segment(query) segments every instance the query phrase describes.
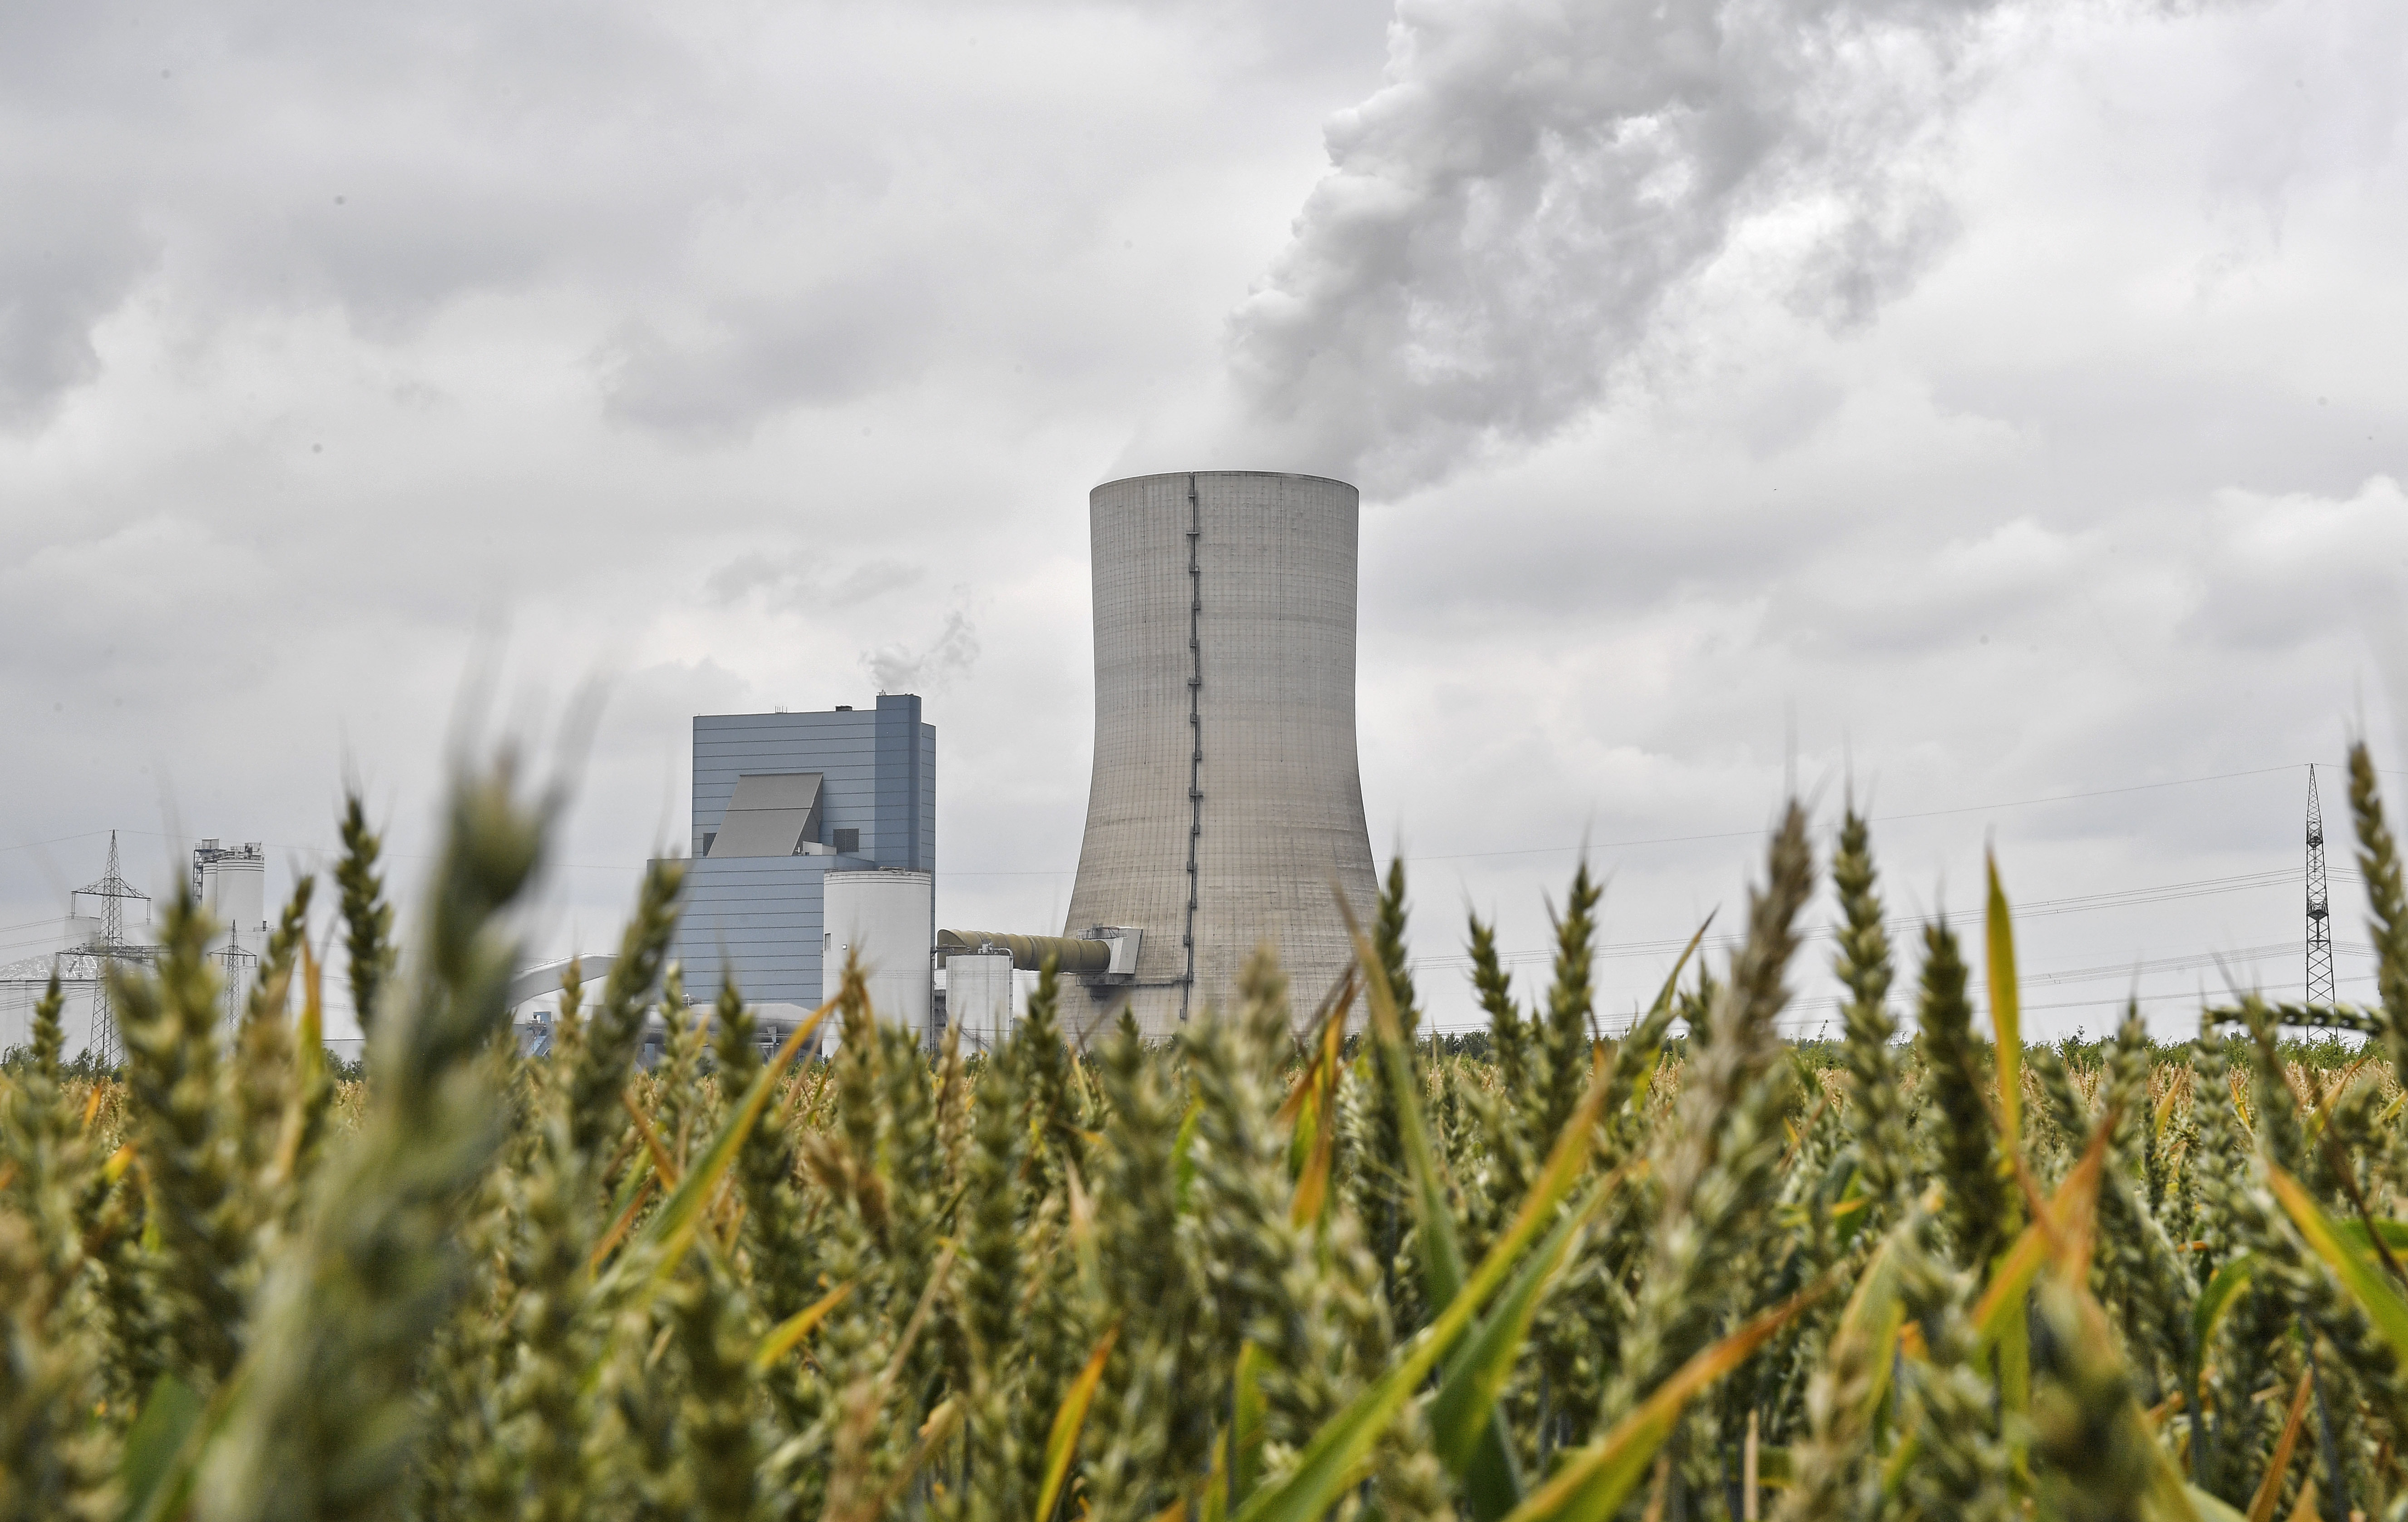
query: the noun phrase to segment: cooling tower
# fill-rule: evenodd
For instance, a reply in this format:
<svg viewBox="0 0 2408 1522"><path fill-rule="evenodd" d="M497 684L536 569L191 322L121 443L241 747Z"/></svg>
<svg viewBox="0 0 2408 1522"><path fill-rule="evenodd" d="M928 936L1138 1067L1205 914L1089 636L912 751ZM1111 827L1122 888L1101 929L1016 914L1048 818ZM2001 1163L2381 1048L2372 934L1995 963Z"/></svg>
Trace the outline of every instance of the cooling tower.
<svg viewBox="0 0 2408 1522"><path fill-rule="evenodd" d="M1073 1036L1098 1029L1125 1007L1149 1037L1166 1037L1208 1007L1226 1006L1244 961L1265 942L1279 953L1302 1018L1342 974L1353 955L1336 894L1367 916L1377 896L1357 767L1354 703L1358 492L1336 480L1263 472L1197 472L1131 478L1096 487L1090 500L1096 664L1095 755L1087 823L1065 933L1115 926L1143 931L1134 973L1065 981L1065 1025Z"/></svg>

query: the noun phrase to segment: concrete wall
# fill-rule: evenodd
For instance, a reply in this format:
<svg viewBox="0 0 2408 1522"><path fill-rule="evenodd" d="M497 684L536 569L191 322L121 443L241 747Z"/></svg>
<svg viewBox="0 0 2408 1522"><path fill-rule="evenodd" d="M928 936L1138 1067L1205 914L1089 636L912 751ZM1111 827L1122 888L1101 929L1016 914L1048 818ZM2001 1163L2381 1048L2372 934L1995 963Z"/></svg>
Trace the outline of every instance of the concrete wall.
<svg viewBox="0 0 2408 1522"><path fill-rule="evenodd" d="M815 1008L823 995L824 878L826 871L884 868L935 870L935 728L922 722L918 696L881 695L874 708L847 711L696 716L694 725L692 854L701 859L705 839L717 831L741 774L813 771L823 774L821 841L833 846L838 829L858 830L858 854L693 860L675 954L683 962L688 997L708 1001L719 993L723 962L734 968L747 999L786 1001Z"/></svg>
<svg viewBox="0 0 2408 1522"><path fill-rule="evenodd" d="M1096 639L1096 748L1086 829L1065 933L1112 924L1146 931L1136 980L1129 986L1066 989L1065 1019L1074 1036L1115 1017L1124 998L1147 1034L1165 1037L1209 1005L1226 1004L1242 962L1264 942L1277 950L1306 1012L1342 973L1352 955L1335 893L1368 915L1377 891L1359 785L1354 719L1358 495L1352 485L1319 478L1248 471L1138 477L1096 487L1090 504ZM1192 986L1188 966L1190 837L1196 871ZM1197 529L1191 575L1188 530Z"/></svg>
<svg viewBox="0 0 2408 1522"><path fill-rule="evenodd" d="M946 958L948 1022L960 1029L963 1054L994 1052L1009 1038L1014 1008L1014 971L1010 953L958 953Z"/></svg>

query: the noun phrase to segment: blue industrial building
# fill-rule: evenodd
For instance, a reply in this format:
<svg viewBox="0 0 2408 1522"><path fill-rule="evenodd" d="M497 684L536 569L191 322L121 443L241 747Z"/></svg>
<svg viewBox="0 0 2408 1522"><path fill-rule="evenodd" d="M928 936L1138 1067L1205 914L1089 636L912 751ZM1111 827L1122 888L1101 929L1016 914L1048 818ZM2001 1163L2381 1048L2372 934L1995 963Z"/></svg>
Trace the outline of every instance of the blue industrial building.
<svg viewBox="0 0 2408 1522"><path fill-rule="evenodd" d="M891 869L933 873L935 868L936 744L934 726L922 722L919 696L880 695L875 709L697 716L694 720L692 858L677 946L689 998L708 1002L720 992L723 967L731 969L749 1002L815 1005L822 999L826 876L831 872Z"/></svg>

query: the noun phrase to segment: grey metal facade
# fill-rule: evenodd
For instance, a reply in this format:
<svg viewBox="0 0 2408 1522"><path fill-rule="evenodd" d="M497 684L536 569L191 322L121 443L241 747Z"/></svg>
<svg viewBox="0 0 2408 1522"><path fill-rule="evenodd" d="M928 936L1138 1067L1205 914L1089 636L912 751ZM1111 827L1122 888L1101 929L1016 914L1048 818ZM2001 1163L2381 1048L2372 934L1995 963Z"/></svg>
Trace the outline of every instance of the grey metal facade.
<svg viewBox="0 0 2408 1522"><path fill-rule="evenodd" d="M1149 1037L1165 1037L1207 1007L1226 1004L1244 960L1264 943L1278 951L1299 1003L1309 1010L1341 975L1353 955L1336 896L1368 916L1378 892L1359 783L1354 704L1359 498L1355 487L1327 479L1260 472L1197 472L1132 478L1096 487L1090 498L1096 663L1096 744L1087 824L1065 934L1114 925L1145 931L1134 982L1074 989L1066 1012L1074 1034L1114 1018L1125 1004Z"/></svg>
<svg viewBox="0 0 2408 1522"><path fill-rule="evenodd" d="M874 709L788 713L710 715L695 717L692 837L685 908L676 945L689 998L709 1000L719 993L723 965L733 969L747 999L814 1006L821 1000L825 874L892 867L933 872L936 859L936 738L916 695L881 695ZM821 776L813 824L821 854L709 855L741 777L801 773Z"/></svg>

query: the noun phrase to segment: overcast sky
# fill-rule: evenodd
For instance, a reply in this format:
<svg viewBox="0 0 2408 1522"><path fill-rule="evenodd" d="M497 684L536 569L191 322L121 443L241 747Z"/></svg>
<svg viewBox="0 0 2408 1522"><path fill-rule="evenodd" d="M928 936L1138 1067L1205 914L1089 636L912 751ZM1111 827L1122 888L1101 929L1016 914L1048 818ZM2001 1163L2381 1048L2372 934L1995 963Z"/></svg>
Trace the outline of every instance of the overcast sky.
<svg viewBox="0 0 2408 1522"><path fill-rule="evenodd" d="M2032 1027L2101 1031L2135 988L2166 1035L2229 979L2297 997L2305 775L2364 725L2389 768L2408 558L2408 10L2394 0L1394 0L781 5L432 0L407 7L100 1L0 8L0 961L55 945L66 889L96 877L111 827L136 881L159 889L192 835L269 841L271 895L323 861L347 767L362 777L407 879L420 863L466 673L490 672L481 725L553 741L581 683L605 683L535 950L609 943L644 855L684 834L690 715L922 694L939 732L940 919L1039 931L1059 926L1082 826L1092 718L1085 492L1116 474L1201 467L1313 470L1362 483L1361 766L1376 850L1410 857L1427 1002L1460 1024L1463 912L1497 914L1526 983L1582 840L1607 875L1603 1012L1618 1025L1706 911L1733 922L1790 778L1830 821L1853 776L1901 913L1977 907L1985 840L2021 903ZM2337 882L2344 997L2371 998L2360 897ZM1830 1019L1815 946L1792 1028Z"/></svg>

